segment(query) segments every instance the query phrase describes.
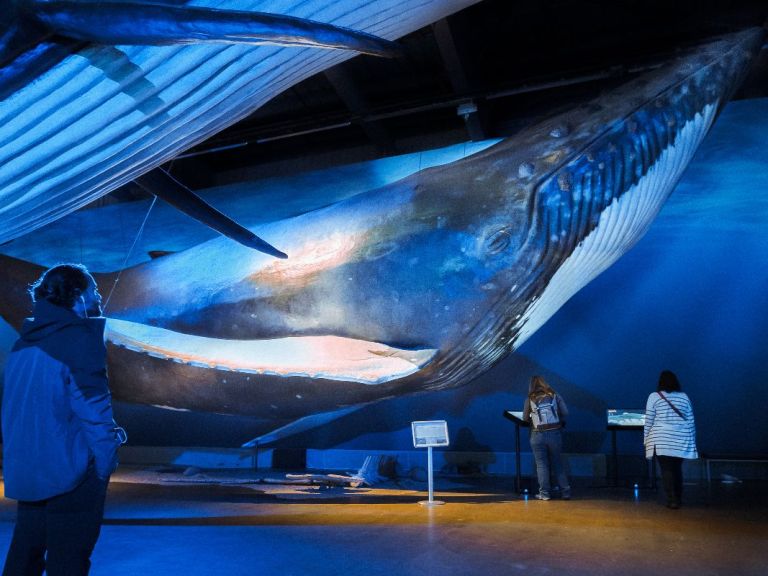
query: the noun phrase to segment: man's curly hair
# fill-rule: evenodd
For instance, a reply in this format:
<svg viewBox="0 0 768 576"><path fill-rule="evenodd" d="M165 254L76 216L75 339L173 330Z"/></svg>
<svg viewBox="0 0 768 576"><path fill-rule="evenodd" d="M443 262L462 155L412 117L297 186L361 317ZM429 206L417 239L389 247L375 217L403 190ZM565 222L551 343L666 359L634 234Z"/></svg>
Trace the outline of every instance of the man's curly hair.
<svg viewBox="0 0 768 576"><path fill-rule="evenodd" d="M69 309L73 308L75 302L88 287L92 279L86 267L80 264L57 264L44 272L38 280L28 287L33 301L46 300L55 305Z"/></svg>

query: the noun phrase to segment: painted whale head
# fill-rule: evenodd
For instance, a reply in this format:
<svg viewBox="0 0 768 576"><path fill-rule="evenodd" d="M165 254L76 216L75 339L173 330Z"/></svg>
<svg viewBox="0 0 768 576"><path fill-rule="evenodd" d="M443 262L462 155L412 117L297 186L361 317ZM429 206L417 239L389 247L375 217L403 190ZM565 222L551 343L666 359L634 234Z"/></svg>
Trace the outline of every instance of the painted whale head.
<svg viewBox="0 0 768 576"><path fill-rule="evenodd" d="M292 418L420 390L463 385L517 348L576 292L630 249L647 230L715 119L718 110L738 84L761 41L763 31L753 30L714 40L592 102L546 120L483 151L450 164L428 169L321 209L260 227L292 256L282 262L218 239L123 272L107 308L113 388L118 398L170 407L280 418ZM107 292L115 276L98 278Z"/></svg>

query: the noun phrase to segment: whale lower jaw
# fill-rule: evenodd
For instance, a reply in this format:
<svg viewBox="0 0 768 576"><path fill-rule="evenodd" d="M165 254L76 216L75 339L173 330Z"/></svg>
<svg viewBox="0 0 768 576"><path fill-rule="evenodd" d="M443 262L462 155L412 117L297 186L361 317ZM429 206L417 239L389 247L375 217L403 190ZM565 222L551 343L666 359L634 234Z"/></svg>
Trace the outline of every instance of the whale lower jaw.
<svg viewBox="0 0 768 576"><path fill-rule="evenodd" d="M437 353L436 349L402 349L375 342L335 336L306 336L247 341L210 338L185 334L140 323L108 318L105 338L110 344L153 357L197 367L253 374L288 377L299 377L375 385L405 377L420 370L432 361Z"/></svg>
<svg viewBox="0 0 768 576"><path fill-rule="evenodd" d="M646 232L675 186L713 122L717 109L717 104L708 104L681 128L677 141L662 152L657 162L652 165L645 176L622 195L616 198L601 214L597 226L584 238L556 271L544 291L525 312L520 320L520 333L514 345L516 350L534 333L567 301L593 279L609 267L631 248Z"/></svg>

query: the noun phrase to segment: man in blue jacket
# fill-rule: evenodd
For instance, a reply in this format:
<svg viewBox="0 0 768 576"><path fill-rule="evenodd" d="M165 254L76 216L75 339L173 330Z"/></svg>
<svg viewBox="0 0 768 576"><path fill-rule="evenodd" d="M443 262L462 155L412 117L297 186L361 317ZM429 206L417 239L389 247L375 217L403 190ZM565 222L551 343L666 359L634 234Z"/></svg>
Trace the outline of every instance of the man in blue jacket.
<svg viewBox="0 0 768 576"><path fill-rule="evenodd" d="M63 264L49 269L29 288L34 304L34 317L26 320L6 364L2 407L3 467L6 497L17 500L17 520L3 575L41 575L44 569L49 576L87 574L90 567L90 556L99 535L108 481L117 464L117 450L125 433L114 422L107 378L104 336L105 318L101 317L100 298L95 281L83 265Z"/></svg>

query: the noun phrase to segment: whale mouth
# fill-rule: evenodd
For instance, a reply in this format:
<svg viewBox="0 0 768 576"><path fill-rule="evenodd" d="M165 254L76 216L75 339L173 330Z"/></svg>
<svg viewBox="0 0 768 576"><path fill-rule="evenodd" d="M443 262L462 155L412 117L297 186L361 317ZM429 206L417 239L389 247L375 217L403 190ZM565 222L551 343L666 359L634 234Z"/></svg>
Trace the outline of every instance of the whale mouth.
<svg viewBox="0 0 768 576"><path fill-rule="evenodd" d="M431 362L437 353L438 349L403 349L376 342L328 335L289 337L261 340L231 340L196 336L134 322L108 318L105 333L106 339L110 344L161 359L203 368L285 377L297 377L361 383L368 385L380 384L416 373Z"/></svg>

